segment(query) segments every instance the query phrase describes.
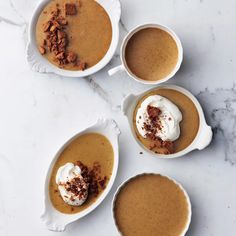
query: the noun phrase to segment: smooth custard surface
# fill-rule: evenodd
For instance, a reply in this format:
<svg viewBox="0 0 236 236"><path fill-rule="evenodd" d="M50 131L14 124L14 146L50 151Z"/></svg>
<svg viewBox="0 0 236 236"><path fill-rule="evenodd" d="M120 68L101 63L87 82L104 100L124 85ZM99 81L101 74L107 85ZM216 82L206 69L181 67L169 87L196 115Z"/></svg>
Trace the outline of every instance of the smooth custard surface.
<svg viewBox="0 0 236 236"><path fill-rule="evenodd" d="M156 81L162 79L171 73L175 67L177 63L178 59L178 49L175 41L171 35L165 31L157 28L147 28L139 31L132 36L129 40L126 47L125 52L125 57L127 65L132 73L141 79L149 81Z"/></svg>
<svg viewBox="0 0 236 236"><path fill-rule="evenodd" d="M151 236L180 236L188 223L189 211L187 200L185 195L178 185L166 177L156 174L147 174L138 176L131 180L123 186L120 192L119 192L115 201L114 210L115 220L118 228L122 235L127 236L142 236L146 235Z"/></svg>

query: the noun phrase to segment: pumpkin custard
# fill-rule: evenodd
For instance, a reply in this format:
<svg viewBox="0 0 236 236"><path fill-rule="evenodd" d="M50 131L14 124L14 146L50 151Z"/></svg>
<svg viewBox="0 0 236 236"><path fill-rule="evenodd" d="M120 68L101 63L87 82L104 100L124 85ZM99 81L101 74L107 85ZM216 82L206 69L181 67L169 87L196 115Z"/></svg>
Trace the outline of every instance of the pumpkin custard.
<svg viewBox="0 0 236 236"><path fill-rule="evenodd" d="M152 236L179 236L183 234L189 223L189 213L190 211L186 196L182 189L173 181L166 177L156 174L143 174L145 175L140 175L133 178L123 185L116 197L114 204L114 216L117 227L121 234L125 236L141 236L145 235Z"/></svg>
<svg viewBox="0 0 236 236"><path fill-rule="evenodd" d="M36 40L39 51L48 61L62 69L71 70L84 70L93 66L99 62L105 55L109 49L112 37L112 28L110 18L102 6L94 0L51 0L43 9L38 19L36 26Z"/></svg>
<svg viewBox="0 0 236 236"><path fill-rule="evenodd" d="M112 146L108 139L103 135L96 133L88 133L78 137L69 144L62 152L59 156L54 165L52 171L49 184L49 193L52 204L57 210L63 213L70 214L81 212L93 204L99 197L106 187L112 174L114 158L114 154Z"/></svg>
<svg viewBox="0 0 236 236"><path fill-rule="evenodd" d="M170 154L180 152L189 146L193 141L198 133L199 125L199 114L194 104L191 99L182 93L173 89L160 88L150 91L139 100L134 110L133 117L133 127L139 141L148 149L155 153L164 154Z"/></svg>
<svg viewBox="0 0 236 236"><path fill-rule="evenodd" d="M128 67L132 73L142 80L153 81L161 80L170 74L174 69L177 63L178 59L178 49L175 41L171 35L165 31L161 29L155 28L145 28L135 33L129 40L126 46L125 53L125 59Z"/></svg>

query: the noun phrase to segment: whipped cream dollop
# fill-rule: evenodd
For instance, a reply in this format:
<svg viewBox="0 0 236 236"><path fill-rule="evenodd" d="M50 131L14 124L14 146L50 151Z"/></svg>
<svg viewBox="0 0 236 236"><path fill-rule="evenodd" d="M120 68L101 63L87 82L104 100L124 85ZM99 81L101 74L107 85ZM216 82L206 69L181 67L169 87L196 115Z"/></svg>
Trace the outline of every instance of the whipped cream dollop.
<svg viewBox="0 0 236 236"><path fill-rule="evenodd" d="M148 113L148 108L149 106L157 108L160 110L160 114L158 116L158 122L160 123L159 128L156 129L155 136L158 137L164 141L174 141L179 138L180 133L180 129L179 124L182 119L182 114L176 105L166 98L159 95L154 95L147 97L141 104L141 105L138 110L136 116L136 124L138 131L142 137L146 138L147 135L149 131L145 130L145 125L152 125L152 123Z"/></svg>
<svg viewBox="0 0 236 236"><path fill-rule="evenodd" d="M67 204L75 206L79 206L83 204L86 200L88 195L88 186L84 180L84 179L81 174L81 170L79 166L75 165L72 163L66 163L65 165L60 167L57 172L56 177L56 182L58 186L58 188L62 198Z"/></svg>

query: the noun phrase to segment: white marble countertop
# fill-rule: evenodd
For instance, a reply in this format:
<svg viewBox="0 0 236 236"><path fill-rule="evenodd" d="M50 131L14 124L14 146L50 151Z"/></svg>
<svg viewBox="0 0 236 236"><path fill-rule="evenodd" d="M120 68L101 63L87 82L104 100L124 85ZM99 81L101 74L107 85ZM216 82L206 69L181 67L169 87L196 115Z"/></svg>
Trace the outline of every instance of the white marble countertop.
<svg viewBox="0 0 236 236"><path fill-rule="evenodd" d="M111 78L107 76L107 69L119 64L118 52L108 66L98 73L86 79L64 78L58 76L36 73L31 71L25 59L25 49L27 41L27 31L29 19L37 0L0 0L0 48L1 52L0 63L0 131L1 148L0 155L0 236L17 235L42 235L49 236L57 234L47 230L39 218L43 208L43 183L48 163L61 144L74 133L96 121L100 116L113 117L117 122L122 132L120 139L120 165L117 178L111 192L99 208L86 217L70 225L62 235L116 235L111 215L111 200L117 186L126 178L136 173L147 172L158 172L169 175L181 182L188 192L192 201L193 213L189 236L231 236L236 235L236 64L236 0L222 0L122 0L122 14L120 27L122 39L128 30L140 23L157 22L165 24L174 29L181 39L184 47L184 61L180 71L170 82L185 87L195 94L203 106L208 122L214 128L214 139L210 146L202 151L195 151L179 159L171 160L163 160L152 158L148 154L140 155L140 148L132 137L126 120L120 112L120 100L129 93L143 91L148 87L132 81L124 72Z"/></svg>

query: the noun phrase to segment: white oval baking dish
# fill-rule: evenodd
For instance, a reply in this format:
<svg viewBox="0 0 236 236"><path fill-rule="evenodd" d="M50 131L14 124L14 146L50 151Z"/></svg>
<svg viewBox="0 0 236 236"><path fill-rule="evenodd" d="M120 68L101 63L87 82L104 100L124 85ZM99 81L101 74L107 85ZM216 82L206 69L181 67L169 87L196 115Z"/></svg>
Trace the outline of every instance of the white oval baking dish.
<svg viewBox="0 0 236 236"><path fill-rule="evenodd" d="M111 21L112 27L112 39L111 44L105 56L94 66L83 71L72 71L58 68L58 67L52 64L45 58L39 53L36 43L35 34L35 30L37 21L40 14L43 8L50 0L42 0L37 6L34 11L32 16L29 28L28 38L27 53L27 60L32 70L42 73L54 73L62 76L71 77L85 77L95 73L103 68L110 61L114 54L118 44L119 38L119 23L121 12L121 6L119 0L97 0L98 3L105 9L109 16Z"/></svg>
<svg viewBox="0 0 236 236"><path fill-rule="evenodd" d="M41 218L46 225L49 230L56 231L64 231L67 225L83 217L88 214L92 211L99 205L100 205L111 189L115 179L117 173L118 167L119 157L118 140L120 133L120 131L115 121L110 119L99 119L95 124L78 133L71 138L61 147L53 158L49 166L46 177L44 189L44 211ZM49 183L52 169L57 159L65 148L75 139L80 136L86 133L90 133L92 132L99 133L107 137L112 145L114 153L114 162L112 174L107 186L103 192L95 202L90 206L81 212L73 214L64 214L55 209L52 204L49 195Z"/></svg>
<svg viewBox="0 0 236 236"><path fill-rule="evenodd" d="M175 158L180 157L190 152L195 149L203 150L207 145L208 146L212 139L212 131L211 127L207 125L202 108L200 104L193 94L192 94L187 90L181 87L174 85L161 85L156 87L137 95L131 94L126 97L123 102L123 113L127 118L133 135L135 139L142 148L153 156L161 158ZM135 133L133 126L133 113L138 101L147 93L157 88L164 88L176 90L182 93L188 97L189 97L196 107L199 115L199 129L197 134L195 138L191 144L188 147L181 151L173 154L163 155L165 154L157 154L146 148L138 139Z"/></svg>

